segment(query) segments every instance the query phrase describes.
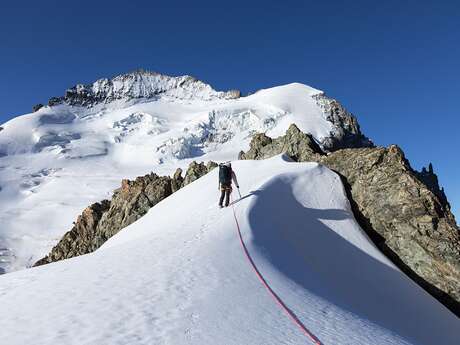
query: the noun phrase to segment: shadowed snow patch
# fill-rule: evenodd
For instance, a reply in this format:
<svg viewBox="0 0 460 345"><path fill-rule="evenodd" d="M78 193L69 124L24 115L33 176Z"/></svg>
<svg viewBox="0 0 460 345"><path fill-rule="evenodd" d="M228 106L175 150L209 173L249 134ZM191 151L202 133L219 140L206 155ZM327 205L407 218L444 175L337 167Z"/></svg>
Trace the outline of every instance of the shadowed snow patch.
<svg viewBox="0 0 460 345"><path fill-rule="evenodd" d="M73 122L76 117L76 116L70 113L54 113L52 114L48 114L42 115L39 119L39 123L40 125L49 124L68 124L72 122Z"/></svg>
<svg viewBox="0 0 460 345"><path fill-rule="evenodd" d="M82 138L79 133L69 133L63 132L65 133L49 133L41 136L36 144L35 143L34 150L36 152L41 152L44 148L49 147L58 146L63 148L72 141Z"/></svg>

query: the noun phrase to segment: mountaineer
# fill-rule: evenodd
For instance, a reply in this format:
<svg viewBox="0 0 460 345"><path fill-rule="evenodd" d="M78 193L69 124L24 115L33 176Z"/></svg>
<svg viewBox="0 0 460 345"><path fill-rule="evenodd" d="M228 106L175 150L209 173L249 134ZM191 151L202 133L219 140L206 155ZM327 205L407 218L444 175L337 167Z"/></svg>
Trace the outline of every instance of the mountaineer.
<svg viewBox="0 0 460 345"><path fill-rule="evenodd" d="M231 162L228 162L219 164L219 187L218 187L221 192L219 203L219 207L223 208L224 197L225 199L225 206L226 208L229 204L230 195L232 191L232 181L239 190L239 187L236 176L231 166Z"/></svg>

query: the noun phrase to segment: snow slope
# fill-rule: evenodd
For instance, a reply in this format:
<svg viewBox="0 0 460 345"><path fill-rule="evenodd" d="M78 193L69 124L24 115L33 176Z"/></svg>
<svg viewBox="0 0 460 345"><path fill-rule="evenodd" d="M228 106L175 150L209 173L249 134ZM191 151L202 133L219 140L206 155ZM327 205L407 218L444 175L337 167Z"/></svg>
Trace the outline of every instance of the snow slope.
<svg viewBox="0 0 460 345"><path fill-rule="evenodd" d="M278 306L257 278L241 249L231 208L219 210L216 206L218 192L216 187L217 173L216 169L156 205L142 218L120 232L94 253L47 265L0 276L0 303L3 312L0 322L2 340L9 345L45 344L226 344L307 344L311 343ZM344 345L373 344L432 344L455 345L460 337L460 323L457 318L393 266L372 244L354 220L339 177L328 169L315 163L292 163L279 156L265 161L240 161L233 163L244 196L234 204L245 243L258 268L272 288L322 344Z"/></svg>
<svg viewBox="0 0 460 345"><path fill-rule="evenodd" d="M103 79L89 87L77 86L71 93L92 94L89 100L104 99L89 106L69 105L64 103L49 107L45 107L34 113L18 117L2 125L3 129L0 133L0 272L12 271L29 266L49 252L85 207L94 202L110 197L113 190L119 186L122 178L132 178L154 171L159 174L171 175L177 167L186 167L193 160L227 160L236 158L240 150L247 150L252 133L265 131L271 136L282 135L291 123L296 123L301 130L311 133L319 143L332 134L335 126L327 120L327 114L314 98L321 91L296 83L260 91L247 97L228 99L227 93L214 91L210 86L189 77L167 77L151 73L144 77L138 75L115 78L111 81ZM148 99L141 97L157 95Z"/></svg>

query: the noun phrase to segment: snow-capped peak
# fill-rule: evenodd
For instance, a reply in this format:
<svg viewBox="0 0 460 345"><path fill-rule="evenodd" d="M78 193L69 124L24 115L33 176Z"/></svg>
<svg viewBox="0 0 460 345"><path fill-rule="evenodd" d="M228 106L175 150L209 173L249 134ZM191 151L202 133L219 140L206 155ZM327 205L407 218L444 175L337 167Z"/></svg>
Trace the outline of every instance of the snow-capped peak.
<svg viewBox="0 0 460 345"><path fill-rule="evenodd" d="M63 103L74 105L90 106L99 103L108 103L114 100L123 99L137 99L144 98L148 99L157 98L163 96L168 96L181 99L198 99L203 100L226 99L234 99L240 97L240 92L236 90L224 91L216 91L209 85L191 76L187 75L175 77L169 76L154 72L139 69L129 73L120 75L110 79L106 78L100 79L89 85L79 84L65 91L65 96L50 98L49 105L51 106Z"/></svg>
<svg viewBox="0 0 460 345"><path fill-rule="evenodd" d="M123 178L131 178L153 171L161 175L170 175L178 167L184 168L194 159L221 161L235 159L241 150L247 151L253 133L262 132L273 138L283 135L293 122L302 131L310 134L325 151L345 147L359 147L372 145L362 134L355 118L336 101L327 97L323 92L299 83L295 83L264 89L245 97L239 97L239 92L219 92L203 82L189 76L172 77L156 73L139 70L109 79L100 79L89 85L78 85L67 91L66 95L51 102L49 106L13 119L2 125L3 129L0 133L0 248L7 248L8 259L0 257L0 271L11 271L26 267L47 254L84 207L91 203L107 197ZM57 207L60 215L54 214Z"/></svg>

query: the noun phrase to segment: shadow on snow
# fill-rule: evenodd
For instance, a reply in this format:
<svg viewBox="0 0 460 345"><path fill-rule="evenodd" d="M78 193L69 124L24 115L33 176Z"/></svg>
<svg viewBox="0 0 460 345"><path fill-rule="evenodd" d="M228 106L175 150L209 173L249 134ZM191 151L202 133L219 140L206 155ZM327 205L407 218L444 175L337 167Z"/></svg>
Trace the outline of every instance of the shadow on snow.
<svg viewBox="0 0 460 345"><path fill-rule="evenodd" d="M457 341L453 330L458 326L454 316L447 321L441 307L434 299L431 304L420 305L421 297L424 302L432 298L399 271L375 259L343 238L320 220L354 221L352 214L341 209L312 209L304 206L294 197L291 185L286 179L278 178L265 185L261 189L244 196L235 203L252 196L257 197L248 216L254 240L250 245L264 255L278 271L307 290L342 308L392 331L406 339L427 344L437 343L437 335L441 334L453 344ZM429 325L425 318L429 315Z"/></svg>

